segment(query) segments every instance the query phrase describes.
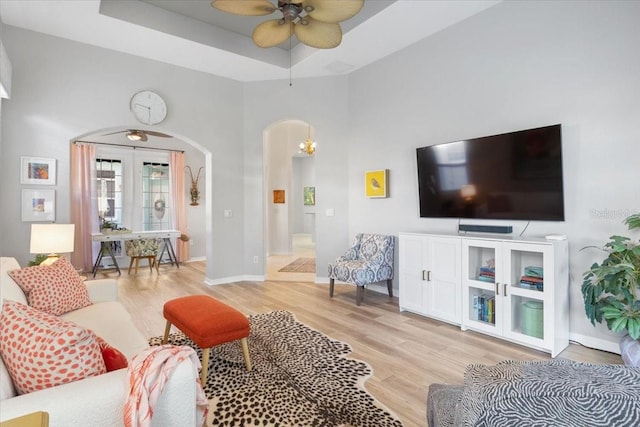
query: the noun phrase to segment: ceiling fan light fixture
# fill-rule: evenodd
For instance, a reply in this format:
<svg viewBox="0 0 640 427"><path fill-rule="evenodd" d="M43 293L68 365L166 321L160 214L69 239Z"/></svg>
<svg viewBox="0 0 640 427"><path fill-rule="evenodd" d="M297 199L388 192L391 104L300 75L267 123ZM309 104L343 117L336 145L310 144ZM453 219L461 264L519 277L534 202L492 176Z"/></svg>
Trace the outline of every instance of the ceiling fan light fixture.
<svg viewBox="0 0 640 427"><path fill-rule="evenodd" d="M274 47L282 43L295 34L301 43L315 48L326 49L337 47L342 42L342 31L338 23L354 16L361 10L365 0L277 0L277 7L268 0L213 0L210 5L221 11L238 15L266 15L278 11L282 14L282 18L264 22L255 27L253 34L254 43L262 48Z"/></svg>
<svg viewBox="0 0 640 427"><path fill-rule="evenodd" d="M139 141L143 140L144 136L141 132L133 130L126 134L126 136L127 138L132 141Z"/></svg>

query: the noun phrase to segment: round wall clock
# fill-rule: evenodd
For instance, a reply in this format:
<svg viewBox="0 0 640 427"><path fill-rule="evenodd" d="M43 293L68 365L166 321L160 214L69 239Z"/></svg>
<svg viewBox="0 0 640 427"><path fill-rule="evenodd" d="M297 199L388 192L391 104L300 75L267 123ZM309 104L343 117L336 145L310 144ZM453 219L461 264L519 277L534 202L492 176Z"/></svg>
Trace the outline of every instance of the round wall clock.
<svg viewBox="0 0 640 427"><path fill-rule="evenodd" d="M165 118L167 114L167 105L161 96L152 91L144 90L133 95L130 102L130 109L131 111L139 122L148 125L153 125L162 122Z"/></svg>

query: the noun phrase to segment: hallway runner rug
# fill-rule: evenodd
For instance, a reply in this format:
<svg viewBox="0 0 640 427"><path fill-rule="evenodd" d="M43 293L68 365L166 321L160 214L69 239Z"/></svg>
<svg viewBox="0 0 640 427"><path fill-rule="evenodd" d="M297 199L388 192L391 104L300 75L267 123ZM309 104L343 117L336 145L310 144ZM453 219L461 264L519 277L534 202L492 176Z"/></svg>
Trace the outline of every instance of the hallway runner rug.
<svg viewBox="0 0 640 427"><path fill-rule="evenodd" d="M253 368L250 372L246 370L240 342L232 342L212 348L205 393L210 402L210 416L213 426L267 426L297 427L308 426L401 427L402 423L394 414L365 390L364 383L374 373L368 363L344 357L352 351L348 344L331 339L319 332L297 321L291 312L281 310L268 313L249 316L251 332L248 341ZM195 349L201 359L201 350L187 337L179 332L170 335L169 342L175 345L189 345ZM150 338L149 345L160 345L161 337Z"/></svg>
<svg viewBox="0 0 640 427"><path fill-rule="evenodd" d="M315 273L316 271L315 258L297 258L297 259L280 269L279 272L285 272L308 273Z"/></svg>

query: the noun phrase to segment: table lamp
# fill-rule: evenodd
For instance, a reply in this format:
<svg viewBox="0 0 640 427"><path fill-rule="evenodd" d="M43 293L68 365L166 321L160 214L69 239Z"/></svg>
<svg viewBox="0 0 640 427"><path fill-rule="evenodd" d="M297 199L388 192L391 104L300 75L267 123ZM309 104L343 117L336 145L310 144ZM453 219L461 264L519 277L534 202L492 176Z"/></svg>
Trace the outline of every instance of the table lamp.
<svg viewBox="0 0 640 427"><path fill-rule="evenodd" d="M48 254L47 257L40 265L50 265L58 259L62 253L71 253L74 249L75 224L32 224L31 228L30 253L35 254Z"/></svg>

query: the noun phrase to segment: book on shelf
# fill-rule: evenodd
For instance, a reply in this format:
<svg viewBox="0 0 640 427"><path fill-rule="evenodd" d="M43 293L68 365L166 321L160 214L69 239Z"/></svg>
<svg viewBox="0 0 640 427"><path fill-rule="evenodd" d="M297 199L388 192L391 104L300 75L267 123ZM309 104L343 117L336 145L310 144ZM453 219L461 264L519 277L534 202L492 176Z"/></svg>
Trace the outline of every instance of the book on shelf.
<svg viewBox="0 0 640 427"><path fill-rule="evenodd" d="M543 274L543 268L535 266L527 266L524 270L524 274L525 275L521 276L519 284L521 288L535 290L539 291L543 291L544 287Z"/></svg>
<svg viewBox="0 0 640 427"><path fill-rule="evenodd" d="M479 295L473 295L473 303L471 315L472 319L473 320L495 324L495 296L492 294L488 294L484 293Z"/></svg>

